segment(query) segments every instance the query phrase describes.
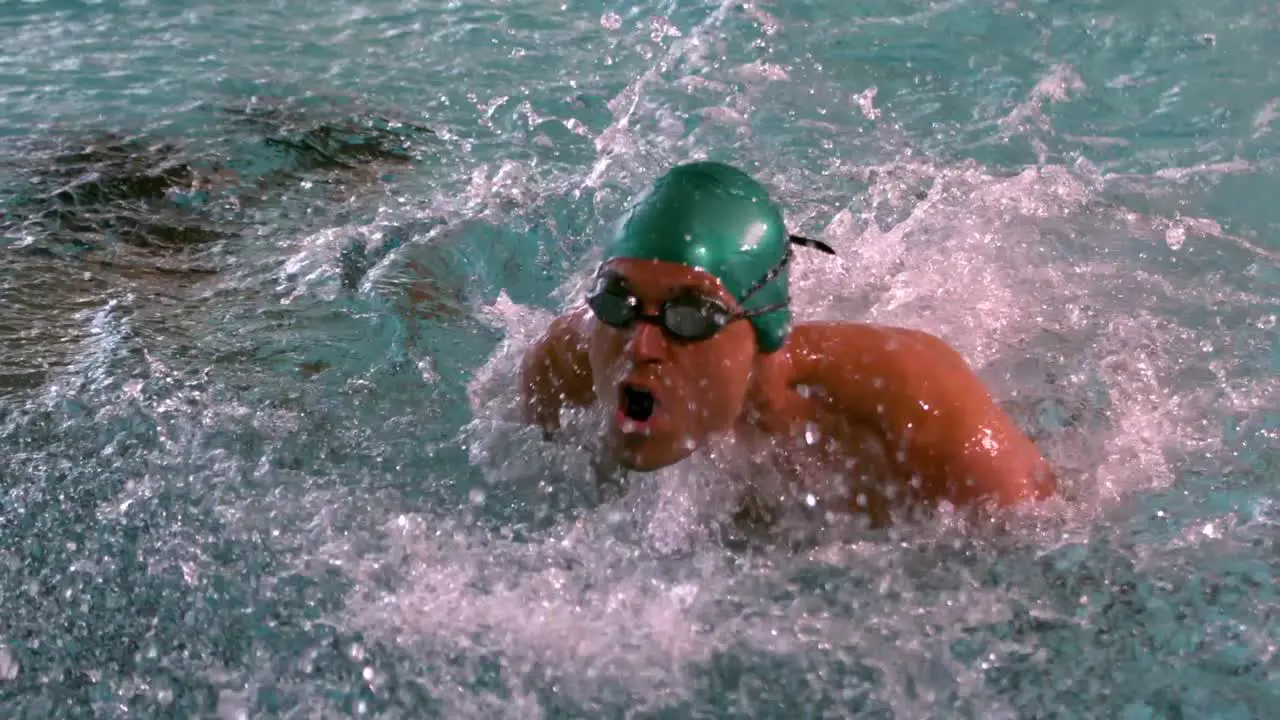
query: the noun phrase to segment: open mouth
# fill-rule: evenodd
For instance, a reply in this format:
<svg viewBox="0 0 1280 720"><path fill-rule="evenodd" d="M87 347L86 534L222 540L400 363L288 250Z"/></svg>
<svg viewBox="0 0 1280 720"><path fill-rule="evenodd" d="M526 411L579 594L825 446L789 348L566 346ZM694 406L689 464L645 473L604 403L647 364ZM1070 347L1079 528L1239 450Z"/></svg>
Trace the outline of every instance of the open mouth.
<svg viewBox="0 0 1280 720"><path fill-rule="evenodd" d="M654 414L656 403L653 393L647 389L636 385L624 384L620 388L620 397L619 410L626 419L640 423L648 422Z"/></svg>

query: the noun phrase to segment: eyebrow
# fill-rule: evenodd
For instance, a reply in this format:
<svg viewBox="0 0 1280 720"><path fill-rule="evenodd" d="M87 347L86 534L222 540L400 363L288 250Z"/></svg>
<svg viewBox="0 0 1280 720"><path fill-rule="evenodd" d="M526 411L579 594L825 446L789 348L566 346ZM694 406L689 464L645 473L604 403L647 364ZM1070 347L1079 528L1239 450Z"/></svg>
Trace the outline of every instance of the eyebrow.
<svg viewBox="0 0 1280 720"><path fill-rule="evenodd" d="M719 302L723 302L725 293L713 286L702 284L694 283L685 283L674 286L665 294L666 299L671 299L693 295ZM606 282L617 282L628 292L638 296L632 284L626 275L616 270L604 270L599 277Z"/></svg>
<svg viewBox="0 0 1280 720"><path fill-rule="evenodd" d="M721 301L721 294L713 287L697 284L683 284L672 288L668 296L673 298L694 295L713 300Z"/></svg>
<svg viewBox="0 0 1280 720"><path fill-rule="evenodd" d="M619 272L612 270L604 270L598 276L597 280L612 283L616 282L620 284L629 291L631 290L631 284L626 276Z"/></svg>

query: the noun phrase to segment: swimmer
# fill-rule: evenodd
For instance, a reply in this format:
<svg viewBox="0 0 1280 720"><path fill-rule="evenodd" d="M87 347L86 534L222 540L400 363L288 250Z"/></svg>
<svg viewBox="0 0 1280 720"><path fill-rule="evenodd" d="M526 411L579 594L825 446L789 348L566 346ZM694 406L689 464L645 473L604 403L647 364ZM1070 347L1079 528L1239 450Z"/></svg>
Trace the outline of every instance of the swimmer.
<svg viewBox="0 0 1280 720"><path fill-rule="evenodd" d="M798 246L834 253L827 245L788 234L779 208L761 184L737 168L714 162L695 162L671 168L631 205L617 226L583 307L556 318L523 358L521 384L524 419L552 435L560 428L562 408L602 403L608 414L603 446L609 461L624 471L649 472L677 463L719 437L765 457L802 494L823 469L846 468L847 481L834 504L879 526L889 524L891 509L935 506L943 500L957 507L1008 506L1044 498L1057 491L1053 473L1038 449L996 402L959 353L935 336L915 330L849 322L792 323L788 266ZM757 493L777 495L777 488L755 488Z"/></svg>

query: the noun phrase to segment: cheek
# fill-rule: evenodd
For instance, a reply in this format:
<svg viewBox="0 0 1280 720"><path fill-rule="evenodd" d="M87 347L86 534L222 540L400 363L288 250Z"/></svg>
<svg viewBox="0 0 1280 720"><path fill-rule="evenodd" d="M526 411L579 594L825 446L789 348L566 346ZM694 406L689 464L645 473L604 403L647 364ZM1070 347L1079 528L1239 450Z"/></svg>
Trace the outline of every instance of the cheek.
<svg viewBox="0 0 1280 720"><path fill-rule="evenodd" d="M709 361L705 358L698 358L698 378L694 385L703 405L703 413L708 421L718 425L731 421L740 414L745 398L753 362L753 349L749 344L746 348L729 346L714 354L716 359Z"/></svg>

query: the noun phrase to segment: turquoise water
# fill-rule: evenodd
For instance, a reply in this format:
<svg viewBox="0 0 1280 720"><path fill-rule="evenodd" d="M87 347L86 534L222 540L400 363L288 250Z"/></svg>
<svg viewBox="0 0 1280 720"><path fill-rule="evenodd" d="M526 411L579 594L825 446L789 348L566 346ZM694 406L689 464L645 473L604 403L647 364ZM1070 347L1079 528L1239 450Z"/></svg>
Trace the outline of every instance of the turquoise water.
<svg viewBox="0 0 1280 720"><path fill-rule="evenodd" d="M1237 2L652 2L348 3L0 2L0 438L0 715L7 717L760 717L1261 718L1280 705L1278 526L1280 212L1273 200L1280 156L1280 12L1272 4ZM1064 499L1008 518L1002 530L967 528L944 519L887 533L745 548L723 542L716 529L717 482L696 460L649 478L624 499L597 504L581 448L547 446L504 420L515 354L581 286L602 233L628 196L671 163L705 155L745 165L779 190L793 227L834 244L840 260L800 256L796 294L801 318L865 319L929 329L958 346L1064 473Z"/></svg>

